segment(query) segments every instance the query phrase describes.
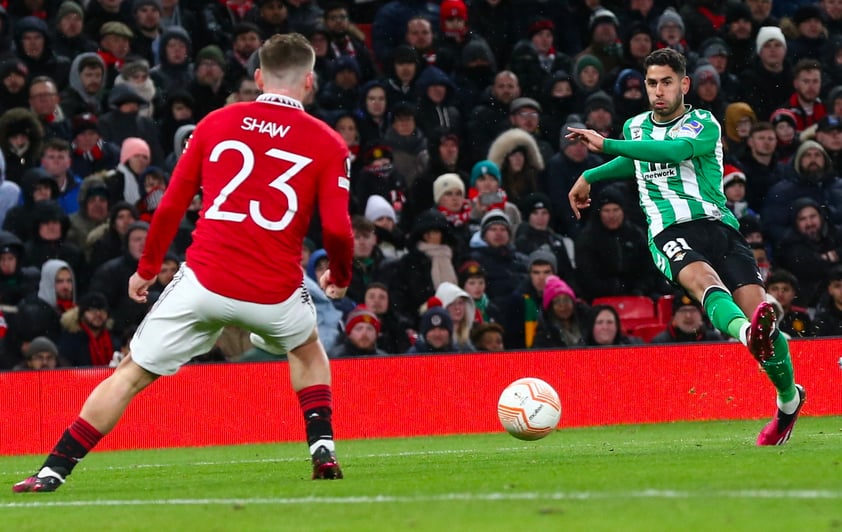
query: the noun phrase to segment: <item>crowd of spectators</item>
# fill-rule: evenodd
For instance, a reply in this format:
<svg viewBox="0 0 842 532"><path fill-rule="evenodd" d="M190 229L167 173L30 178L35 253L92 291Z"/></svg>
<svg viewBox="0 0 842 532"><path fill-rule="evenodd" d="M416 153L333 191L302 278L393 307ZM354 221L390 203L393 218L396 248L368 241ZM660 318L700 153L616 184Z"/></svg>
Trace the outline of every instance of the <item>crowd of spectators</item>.
<svg viewBox="0 0 842 532"><path fill-rule="evenodd" d="M676 290L653 267L633 179L595 185L592 205L578 221L568 205L567 192L580 173L607 160L564 136L569 127L589 127L608 137L621 138L623 121L648 108L642 60L653 50L670 46L686 55L691 83L688 103L711 112L722 124L725 195L754 251L770 293L779 305L783 330L793 336L842 335L842 5L839 1L705 0L587 0L564 2L533 0L351 1L281 0L13 0L0 2L0 245L1 369L117 364L126 353L126 342L149 308L128 299L125 287L142 251L149 223L196 123L217 108L259 98L253 76L259 44L273 33L300 32L309 38L316 52L317 85L304 103L307 112L329 124L345 141L351 155L351 211L355 246L352 284L344 300L329 301L314 282L327 265L316 215L301 257L307 285L319 310L319 331L331 356L345 356L633 344L642 340L625 335L615 308L590 303L604 296L641 295L656 300ZM697 303L677 293L672 321L652 342L718 341ZM177 272L202 204L198 195L185 217L149 299L151 305ZM204 360L258 360L265 357L234 328Z"/></svg>

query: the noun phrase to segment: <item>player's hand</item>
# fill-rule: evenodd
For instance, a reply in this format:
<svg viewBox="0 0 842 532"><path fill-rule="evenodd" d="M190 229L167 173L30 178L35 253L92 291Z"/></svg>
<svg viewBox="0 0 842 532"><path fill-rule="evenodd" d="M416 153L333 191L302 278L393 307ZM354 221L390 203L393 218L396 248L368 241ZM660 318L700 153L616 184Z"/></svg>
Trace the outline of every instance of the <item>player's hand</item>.
<svg viewBox="0 0 842 532"><path fill-rule="evenodd" d="M566 135L566 139L573 141L580 141L584 143L590 151L597 153L602 153L604 145L604 137L592 129L584 129L569 127L568 128L570 132Z"/></svg>
<svg viewBox="0 0 842 532"><path fill-rule="evenodd" d="M339 287L330 282L330 269L326 269L320 277L319 280L319 284L329 299L340 299L344 297L347 291L347 287Z"/></svg>
<svg viewBox="0 0 842 532"><path fill-rule="evenodd" d="M130 277L128 288L128 296L134 301L140 303L146 303L148 295L148 289L154 282L156 278L148 279L144 279L136 272Z"/></svg>
<svg viewBox="0 0 842 532"><path fill-rule="evenodd" d="M591 189L591 186L581 175L572 187L568 195L570 206L577 220L582 218L580 210L589 207L591 203L590 193Z"/></svg>

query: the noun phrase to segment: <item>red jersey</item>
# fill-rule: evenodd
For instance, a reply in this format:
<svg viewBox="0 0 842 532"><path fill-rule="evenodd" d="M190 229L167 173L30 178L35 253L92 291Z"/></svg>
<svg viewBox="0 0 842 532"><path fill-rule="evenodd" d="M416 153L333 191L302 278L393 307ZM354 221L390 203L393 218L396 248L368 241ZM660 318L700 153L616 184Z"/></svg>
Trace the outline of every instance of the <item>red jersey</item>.
<svg viewBox="0 0 842 532"><path fill-rule="evenodd" d="M159 273L163 258L192 199L202 189L203 203L186 259L203 286L218 294L239 300L271 305L286 300L302 283L301 251L317 201L321 218L323 243L329 257L332 283L344 288L350 284L353 244L349 213L350 164L348 149L341 137L324 123L306 113L298 100L276 94L263 94L254 102L234 104L211 113L198 124L174 171L167 190L154 214L137 274L147 280Z"/></svg>

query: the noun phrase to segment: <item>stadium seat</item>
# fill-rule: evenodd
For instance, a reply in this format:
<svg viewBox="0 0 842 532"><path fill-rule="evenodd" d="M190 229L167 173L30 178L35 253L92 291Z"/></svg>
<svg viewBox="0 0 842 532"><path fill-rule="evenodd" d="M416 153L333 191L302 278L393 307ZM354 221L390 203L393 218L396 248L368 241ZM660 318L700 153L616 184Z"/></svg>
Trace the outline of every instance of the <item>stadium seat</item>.
<svg viewBox="0 0 842 532"><path fill-rule="evenodd" d="M665 330L665 325L658 323L650 323L638 325L632 330L631 334L640 338L646 343L650 343L653 337Z"/></svg>
<svg viewBox="0 0 842 532"><path fill-rule="evenodd" d="M675 295L665 295L660 297L656 303L657 316L659 320L659 322L665 325L671 322L672 316L672 306Z"/></svg>
<svg viewBox="0 0 842 532"><path fill-rule="evenodd" d="M643 296L608 296L606 297L595 298L592 302L592 306L603 305L610 305L616 310L620 318L623 331L627 334L632 334L636 327L649 324L661 324L654 302L649 297Z"/></svg>

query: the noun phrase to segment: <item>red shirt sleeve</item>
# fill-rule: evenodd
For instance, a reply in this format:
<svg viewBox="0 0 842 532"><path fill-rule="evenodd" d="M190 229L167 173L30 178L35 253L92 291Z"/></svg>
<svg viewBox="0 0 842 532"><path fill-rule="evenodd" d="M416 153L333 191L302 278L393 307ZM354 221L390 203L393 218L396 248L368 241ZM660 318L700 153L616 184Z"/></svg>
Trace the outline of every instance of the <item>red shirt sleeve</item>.
<svg viewBox="0 0 842 532"><path fill-rule="evenodd" d="M318 194L320 215L322 222L322 233L323 245L328 254L331 276L330 283L334 284L339 287L346 287L350 285L352 269L353 253L353 235L348 211L350 182L350 159L346 150L331 155L329 164L325 171L326 175L321 179Z"/></svg>

